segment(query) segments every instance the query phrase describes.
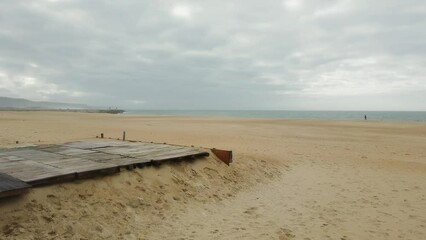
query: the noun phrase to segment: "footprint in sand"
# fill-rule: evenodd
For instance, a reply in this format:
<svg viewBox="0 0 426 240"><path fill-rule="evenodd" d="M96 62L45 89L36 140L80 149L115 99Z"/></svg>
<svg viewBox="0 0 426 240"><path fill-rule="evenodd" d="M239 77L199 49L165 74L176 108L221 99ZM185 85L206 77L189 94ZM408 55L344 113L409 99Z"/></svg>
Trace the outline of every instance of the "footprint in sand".
<svg viewBox="0 0 426 240"><path fill-rule="evenodd" d="M60 210L61 205L61 201L60 200L56 195L50 194L48 195L47 196L47 200L54 205L56 205Z"/></svg>
<svg viewBox="0 0 426 240"><path fill-rule="evenodd" d="M216 178L216 176L220 175L218 174L220 173L216 170L212 168L207 167L203 167L205 168L203 169L205 174L211 179Z"/></svg>
<svg viewBox="0 0 426 240"><path fill-rule="evenodd" d="M256 213L257 207L251 207L246 210L243 212L246 214L252 215Z"/></svg>
<svg viewBox="0 0 426 240"><path fill-rule="evenodd" d="M279 228L281 229L277 231L278 239L280 240L284 240L295 239L296 235L294 235L290 229L284 228Z"/></svg>

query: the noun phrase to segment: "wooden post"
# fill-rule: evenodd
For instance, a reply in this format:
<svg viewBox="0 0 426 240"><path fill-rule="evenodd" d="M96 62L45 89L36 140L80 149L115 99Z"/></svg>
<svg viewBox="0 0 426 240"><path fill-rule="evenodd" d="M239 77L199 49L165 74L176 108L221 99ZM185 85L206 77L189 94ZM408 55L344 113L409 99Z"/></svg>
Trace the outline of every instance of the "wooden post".
<svg viewBox="0 0 426 240"><path fill-rule="evenodd" d="M126 133L127 132L123 131L123 141L125 141Z"/></svg>
<svg viewBox="0 0 426 240"><path fill-rule="evenodd" d="M104 138L104 134L102 132L101 134L101 138Z"/></svg>

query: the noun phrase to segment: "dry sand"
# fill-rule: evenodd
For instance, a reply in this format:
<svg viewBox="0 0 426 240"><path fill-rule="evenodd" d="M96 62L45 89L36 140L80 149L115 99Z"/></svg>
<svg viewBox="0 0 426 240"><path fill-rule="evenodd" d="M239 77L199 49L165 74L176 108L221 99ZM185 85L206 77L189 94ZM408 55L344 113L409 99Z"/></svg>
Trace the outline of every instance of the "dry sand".
<svg viewBox="0 0 426 240"><path fill-rule="evenodd" d="M122 130L126 130L128 139L230 149L234 150L234 163L229 167L211 157L191 163L182 163L122 172L116 175L50 186L35 188L24 196L0 200L0 239L241 239L426 239L426 123L398 123L359 121L258 120L221 118L155 117L77 113L37 112L0 112L0 146L9 146L32 143L59 143L93 137L103 132L108 137L120 138Z"/></svg>

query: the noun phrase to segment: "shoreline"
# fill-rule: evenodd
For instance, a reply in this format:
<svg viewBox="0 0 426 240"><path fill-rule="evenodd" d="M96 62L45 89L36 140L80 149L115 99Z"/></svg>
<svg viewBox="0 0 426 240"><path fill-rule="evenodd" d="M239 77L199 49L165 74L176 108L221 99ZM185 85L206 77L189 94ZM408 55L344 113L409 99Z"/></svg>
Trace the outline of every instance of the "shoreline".
<svg viewBox="0 0 426 240"><path fill-rule="evenodd" d="M68 112L89 113L100 113L117 114L121 114L125 112L125 110L119 109L54 109L34 108L0 108L0 112Z"/></svg>
<svg viewBox="0 0 426 240"><path fill-rule="evenodd" d="M182 119L186 118L193 119L224 119L235 120L266 121L290 121L288 122L297 121L303 121L310 122L308 121L315 122L315 121L322 122L344 122L363 123L361 122L368 123L366 122L373 123L411 123L426 124L426 119L425 121L417 120L379 120L375 119L369 120L365 120L361 119L357 120L351 119L330 119L308 118L267 118L247 117L225 116L216 116L186 115L154 115L134 114L130 114L122 113L123 116L135 117L158 118L177 118Z"/></svg>
<svg viewBox="0 0 426 240"><path fill-rule="evenodd" d="M156 117L179 118L199 118L230 119L243 120L241 119L260 120L274 120L283 121L287 120L304 121L326 121L373 122L411 123L426 123L426 111L336 111L313 111L293 110L289 111L285 110L240 110L236 111L232 110L139 110L107 109L54 109L32 108L0 108L0 112L64 112L87 113L101 113L114 114L126 116L133 116L148 117L152 118ZM237 112L245 112L250 113L262 112L285 113L289 112L296 113L333 113L360 113L359 118L338 116L334 118L321 116L322 117L302 116L297 117L293 116L266 116L262 115L256 116L252 115L238 115ZM422 114L422 116L417 119L404 118L398 117L391 118L377 117L375 118L368 115L368 113L373 114L387 113L402 114ZM233 114L219 114L223 112L235 113ZM218 114L203 114L207 112L213 113L215 112ZM365 115L369 116L366 121L363 117ZM163 113L153 113L151 112L165 112Z"/></svg>
<svg viewBox="0 0 426 240"><path fill-rule="evenodd" d="M128 110L123 114L128 115L137 115L160 116L172 116L195 117L229 117L241 119L289 119L300 120L304 119L311 120L332 120L352 121L364 120L364 115L366 115L370 121L398 121L421 122L426 122L426 111L310 111L294 110L290 111L286 110L275 110L273 111L267 110L192 110Z"/></svg>
<svg viewBox="0 0 426 240"><path fill-rule="evenodd" d="M357 124L375 124L396 125L400 124L409 125L411 124L416 125L426 125L426 121L394 120L378 120L374 119L368 120L358 119L360 120L350 119L329 119L307 118L267 118L228 116L217 116L213 115L209 116L191 115L147 115L143 114L109 113L97 110L93 111L67 110L0 110L0 114L5 113L6 115L9 113L13 114L14 113L43 113L48 114L52 113L77 114L86 114L103 116L105 114L125 119L127 118L140 119L159 119L157 120L165 119L188 120L215 120L222 121L220 120L251 122L270 122L297 123L309 123L314 124L319 123L326 124L333 123L347 125L352 123Z"/></svg>

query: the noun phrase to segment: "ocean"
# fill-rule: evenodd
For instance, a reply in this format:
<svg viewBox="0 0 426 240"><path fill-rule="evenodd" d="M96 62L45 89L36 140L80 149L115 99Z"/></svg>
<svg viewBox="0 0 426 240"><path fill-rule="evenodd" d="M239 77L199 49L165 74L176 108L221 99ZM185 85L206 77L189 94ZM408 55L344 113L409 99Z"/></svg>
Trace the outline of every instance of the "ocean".
<svg viewBox="0 0 426 240"><path fill-rule="evenodd" d="M312 119L335 120L364 120L364 116L366 115L368 120L385 121L403 121L426 122L426 111L284 111L278 110L274 111L268 110L127 110L124 114L137 115L171 116L203 116L226 117L251 118L272 119Z"/></svg>

